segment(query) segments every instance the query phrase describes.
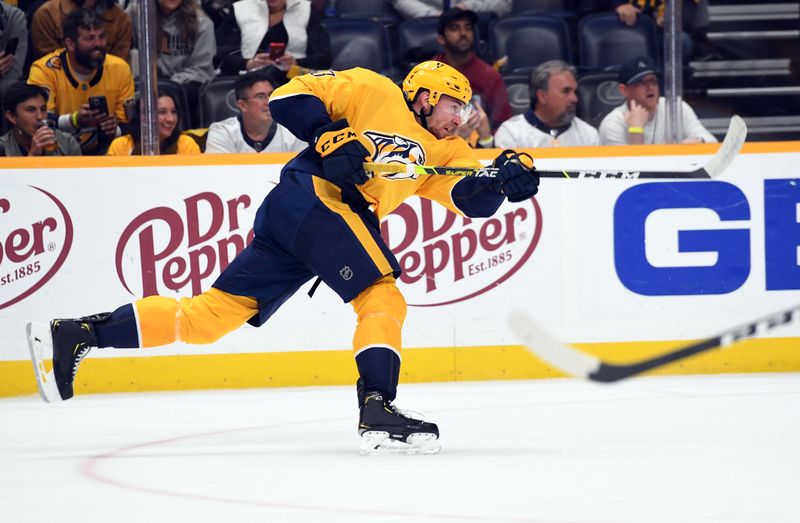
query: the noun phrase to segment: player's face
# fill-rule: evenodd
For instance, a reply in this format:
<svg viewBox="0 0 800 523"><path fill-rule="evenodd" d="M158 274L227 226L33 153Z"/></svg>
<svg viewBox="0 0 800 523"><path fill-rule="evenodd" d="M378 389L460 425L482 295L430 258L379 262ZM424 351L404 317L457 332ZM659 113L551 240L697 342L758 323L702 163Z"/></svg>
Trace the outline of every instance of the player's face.
<svg viewBox="0 0 800 523"><path fill-rule="evenodd" d="M538 104L536 109L547 113L547 117L557 122L557 125L565 125L572 121L575 115L578 100L577 95L577 82L571 73L567 71L563 71L557 73L551 74L548 83L548 89L542 93L540 98L541 108Z"/></svg>
<svg viewBox="0 0 800 523"><path fill-rule="evenodd" d="M266 81L257 82L250 88L246 99L241 102L240 107L243 117L250 121L264 123L270 123L272 119L268 104L270 95L274 89L270 82Z"/></svg>
<svg viewBox="0 0 800 523"><path fill-rule="evenodd" d="M177 109L173 99L168 96L162 96L157 99L157 112L159 137L160 141L166 140L172 134L176 127L179 119Z"/></svg>
<svg viewBox="0 0 800 523"><path fill-rule="evenodd" d="M159 9L167 16L173 12L181 6L183 0L158 0Z"/></svg>
<svg viewBox="0 0 800 523"><path fill-rule="evenodd" d="M104 62L107 46L107 38L104 28L88 28L90 29L79 28L78 33L77 40L74 42L67 38L67 48L74 53L75 59L78 64L84 68L89 69L97 69Z"/></svg>
<svg viewBox="0 0 800 523"><path fill-rule="evenodd" d="M474 40L474 31L472 25L468 19L464 18L452 21L444 27L444 33L440 40L443 46L450 51L456 53L466 53L472 48Z"/></svg>
<svg viewBox="0 0 800 523"><path fill-rule="evenodd" d="M47 114L46 101L40 96L34 96L17 105L15 111L6 113L9 120L24 134L31 137L42 124Z"/></svg>
<svg viewBox="0 0 800 523"><path fill-rule="evenodd" d="M267 0L268 8L270 12L276 12L284 10L286 7L286 0Z"/></svg>
<svg viewBox="0 0 800 523"><path fill-rule="evenodd" d="M453 135L457 127L469 118L465 104L460 101L446 95L442 95L433 110L431 115L427 119L427 124L429 132L440 139Z"/></svg>
<svg viewBox="0 0 800 523"><path fill-rule="evenodd" d="M629 100L633 100L644 107L651 113L655 111L657 107L659 95L659 88L658 79L655 74L649 74L643 78L640 82L625 86L625 95Z"/></svg>

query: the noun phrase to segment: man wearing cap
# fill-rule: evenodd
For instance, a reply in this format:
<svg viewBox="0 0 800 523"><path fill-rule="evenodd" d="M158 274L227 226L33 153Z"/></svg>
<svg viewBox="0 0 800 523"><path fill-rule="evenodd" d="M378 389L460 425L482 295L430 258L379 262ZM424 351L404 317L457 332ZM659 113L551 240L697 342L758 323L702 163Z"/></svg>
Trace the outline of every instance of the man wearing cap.
<svg viewBox="0 0 800 523"><path fill-rule="evenodd" d="M552 60L540 64L530 76L531 109L524 113L514 116L502 124L495 134L495 147L504 148L570 146L590 146L601 145L597 129L575 116L578 101L577 94L577 75L575 67L560 60Z"/></svg>
<svg viewBox="0 0 800 523"><path fill-rule="evenodd" d="M654 61L648 57L640 56L632 59L622 65L619 74L619 88L626 101L607 115L601 123L599 128L601 143L605 145L648 144L656 144L667 143L666 134L666 100L660 95L658 78ZM716 143L716 139L700 122L692 108L683 100L681 106L681 128L680 137L681 143Z"/></svg>
<svg viewBox="0 0 800 523"><path fill-rule="evenodd" d="M469 81L475 96L473 103L480 106L488 115L491 128L495 129L512 115L505 85L499 73L489 64L477 56L474 51L474 27L478 19L475 12L458 8L451 8L442 13L438 22L438 41L444 48L444 53L437 55L433 59L450 65L466 76ZM487 148L493 146L491 134L482 133L480 145Z"/></svg>

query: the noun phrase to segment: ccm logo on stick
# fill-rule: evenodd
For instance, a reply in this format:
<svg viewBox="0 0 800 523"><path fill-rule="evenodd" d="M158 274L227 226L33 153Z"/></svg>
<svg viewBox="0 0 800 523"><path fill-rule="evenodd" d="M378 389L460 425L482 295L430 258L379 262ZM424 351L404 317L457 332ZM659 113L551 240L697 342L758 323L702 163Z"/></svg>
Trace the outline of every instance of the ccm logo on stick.
<svg viewBox="0 0 800 523"><path fill-rule="evenodd" d="M628 189L618 198L614 210L614 253L616 272L623 285L635 293L649 296L723 294L731 292L742 286L749 277L751 267L750 228L732 222L750 221L750 206L746 196L738 187L726 182L710 181L706 182L674 182L641 184ZM800 266L798 262L798 247L800 243L800 225L798 221L798 205L800 201L800 179L764 180L764 253L767 290L800 290ZM676 238L662 232L653 223L669 226L670 217L678 217L681 209L710 215L719 226L715 228L697 228L696 223L708 223L707 217L692 220L692 228L672 230ZM677 239L677 250L670 263L660 263L653 258L659 247ZM703 260L688 264L689 259L700 255Z"/></svg>

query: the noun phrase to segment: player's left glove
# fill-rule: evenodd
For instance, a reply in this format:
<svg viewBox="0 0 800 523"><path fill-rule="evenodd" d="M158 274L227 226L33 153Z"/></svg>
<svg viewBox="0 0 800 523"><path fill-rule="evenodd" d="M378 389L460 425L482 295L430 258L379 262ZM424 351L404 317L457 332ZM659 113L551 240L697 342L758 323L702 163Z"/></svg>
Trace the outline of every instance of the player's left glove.
<svg viewBox="0 0 800 523"><path fill-rule="evenodd" d="M534 168L532 158L527 153L518 153L508 148L502 152L494 161L492 166L499 169L496 179L499 185L500 192L511 202L520 202L528 199L538 193L539 177Z"/></svg>
<svg viewBox="0 0 800 523"><path fill-rule="evenodd" d="M315 133L314 142L315 149L322 158L323 178L337 185L341 185L349 183L362 184L369 179L363 167L365 160L369 153L359 140L357 134L345 118L320 127Z"/></svg>

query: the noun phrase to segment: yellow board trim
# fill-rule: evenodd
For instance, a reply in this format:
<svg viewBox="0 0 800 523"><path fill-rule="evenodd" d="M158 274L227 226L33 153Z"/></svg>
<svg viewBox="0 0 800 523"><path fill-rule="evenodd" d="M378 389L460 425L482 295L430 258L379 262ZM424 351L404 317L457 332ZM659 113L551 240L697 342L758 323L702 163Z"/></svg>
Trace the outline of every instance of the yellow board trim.
<svg viewBox="0 0 800 523"><path fill-rule="evenodd" d="M132 167L185 166L220 166L284 164L294 157L296 153L254 153L250 154L214 154L192 155L139 156L59 157L8 157L0 159L0 169L49 169L70 168L74 169ZM657 145L602 146L584 147L554 147L534 149L518 149L532 155L534 159L549 158L595 158L618 157L673 156L715 154L719 148L720 144L662 144ZM800 152L800 141L785 141L783 142L759 142L745 143L740 154L791 153ZM492 160L500 153L501 149L475 149L476 157L481 160Z"/></svg>
<svg viewBox="0 0 800 523"><path fill-rule="evenodd" d="M351 350L324 351L166 356L104 358L89 358L82 363L75 387L76 393L98 393L297 386L347 385L354 384L357 376ZM561 377L565 375L543 363L521 346L484 346L476 347L404 349L401 383L535 379ZM651 373L662 375L772 372L800 372L800 337L747 340L723 350L714 350L673 364ZM614 362L634 361L668 351L689 342L662 341L654 342L597 343L577 345L584 350ZM30 361L0 361L0 397L35 394L36 389Z"/></svg>

